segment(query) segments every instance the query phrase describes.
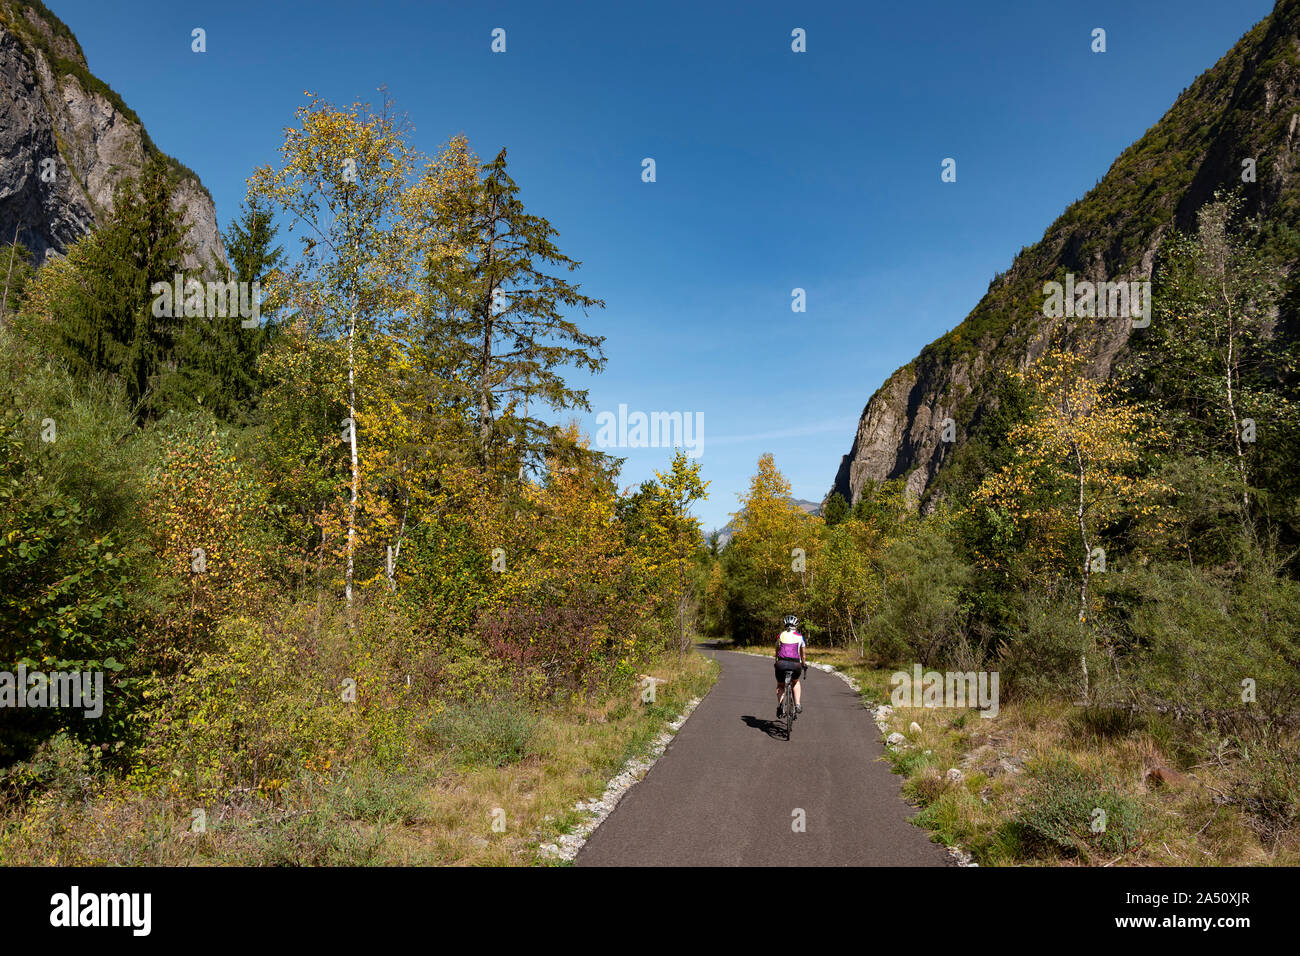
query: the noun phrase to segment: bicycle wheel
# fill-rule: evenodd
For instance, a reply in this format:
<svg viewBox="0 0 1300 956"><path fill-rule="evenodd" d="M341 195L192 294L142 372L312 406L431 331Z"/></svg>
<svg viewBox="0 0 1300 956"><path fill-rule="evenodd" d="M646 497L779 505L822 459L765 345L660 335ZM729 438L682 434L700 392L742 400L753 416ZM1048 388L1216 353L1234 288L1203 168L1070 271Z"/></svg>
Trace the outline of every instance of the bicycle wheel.
<svg viewBox="0 0 1300 956"><path fill-rule="evenodd" d="M785 732L788 741L791 737L792 729L795 717L795 707L793 693L793 688L791 674L787 672L785 678L783 704L785 715Z"/></svg>

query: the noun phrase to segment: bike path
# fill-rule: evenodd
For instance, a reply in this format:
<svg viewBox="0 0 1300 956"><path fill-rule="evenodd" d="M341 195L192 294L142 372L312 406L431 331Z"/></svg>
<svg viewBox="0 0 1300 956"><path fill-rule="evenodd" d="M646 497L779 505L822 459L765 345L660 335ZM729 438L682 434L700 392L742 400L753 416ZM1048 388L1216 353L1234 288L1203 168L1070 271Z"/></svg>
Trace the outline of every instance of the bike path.
<svg viewBox="0 0 1300 956"><path fill-rule="evenodd" d="M901 780L883 760L881 735L856 692L837 676L810 668L803 707L789 742L776 722L775 681L771 659L733 652L704 650L722 664L721 676L643 780L632 787L579 853L574 863L581 866L772 866L952 866L950 854L907 820L915 813L900 797Z"/></svg>

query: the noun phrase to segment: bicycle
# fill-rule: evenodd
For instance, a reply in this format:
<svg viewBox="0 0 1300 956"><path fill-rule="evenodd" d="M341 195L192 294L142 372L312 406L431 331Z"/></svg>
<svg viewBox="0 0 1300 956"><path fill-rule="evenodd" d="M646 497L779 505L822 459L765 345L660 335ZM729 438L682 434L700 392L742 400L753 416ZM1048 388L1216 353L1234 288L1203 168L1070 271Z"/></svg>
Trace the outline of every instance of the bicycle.
<svg viewBox="0 0 1300 956"><path fill-rule="evenodd" d="M784 687L781 705L781 714L778 719L784 718L785 724L785 737L790 740L793 724L797 716L793 693L792 672L786 671L784 679Z"/></svg>

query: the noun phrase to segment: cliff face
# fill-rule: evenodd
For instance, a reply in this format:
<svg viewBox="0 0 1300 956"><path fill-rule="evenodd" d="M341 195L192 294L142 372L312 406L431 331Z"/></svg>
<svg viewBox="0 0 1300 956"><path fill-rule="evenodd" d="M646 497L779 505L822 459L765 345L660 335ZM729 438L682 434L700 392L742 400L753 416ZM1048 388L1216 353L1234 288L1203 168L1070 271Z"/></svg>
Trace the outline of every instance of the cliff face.
<svg viewBox="0 0 1300 956"><path fill-rule="evenodd" d="M1044 282L1062 282L1066 273L1094 282L1150 279L1158 245L1171 228L1194 229L1196 211L1219 190L1243 189L1248 211L1296 225L1300 210L1300 0L1279 0L1272 14L1243 37L1234 48L1180 96L1165 116L1118 158L1098 185L1053 223L1038 243L1022 250L1007 272L993 279L985 296L959 326L926 347L914 361L894 373L866 403L850 452L843 457L832 488L854 505L870 482L904 477L909 491L924 503L935 493L935 477L982 418L994 407L996 382L1009 371L1031 364L1053 341L1087 357L1092 374L1104 379L1124 351L1131 328L1128 318L1048 318L1043 315ZM1255 182L1243 182L1243 161L1255 160ZM953 421L945 441L945 418Z"/></svg>
<svg viewBox="0 0 1300 956"><path fill-rule="evenodd" d="M40 3L0 0L0 242L12 242L17 227L17 239L43 261L51 254L59 254L110 214L115 189L125 179L137 175L151 154L159 154L139 120L110 88L89 73L81 48L69 30ZM173 207L190 228L189 239L196 252L186 261L187 268L200 268L211 262L226 262L213 202L197 177L174 160L167 160L177 186Z"/></svg>

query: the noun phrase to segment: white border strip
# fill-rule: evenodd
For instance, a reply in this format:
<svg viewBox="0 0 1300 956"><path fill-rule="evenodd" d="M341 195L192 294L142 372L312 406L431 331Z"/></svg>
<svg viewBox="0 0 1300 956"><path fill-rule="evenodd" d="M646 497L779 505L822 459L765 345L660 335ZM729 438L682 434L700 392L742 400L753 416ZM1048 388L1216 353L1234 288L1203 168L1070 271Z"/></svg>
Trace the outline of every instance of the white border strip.
<svg viewBox="0 0 1300 956"><path fill-rule="evenodd" d="M677 732L685 723L702 698L693 698L685 707L681 714L656 737L643 755L630 759L608 783L602 797L576 803L574 809L587 815L571 832L561 835L555 842L541 844L538 848L539 855L546 860L572 861L586 842L591 833L610 815L624 795L641 780L662 755Z"/></svg>

